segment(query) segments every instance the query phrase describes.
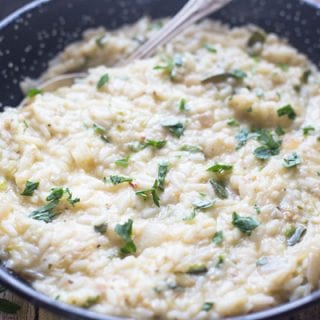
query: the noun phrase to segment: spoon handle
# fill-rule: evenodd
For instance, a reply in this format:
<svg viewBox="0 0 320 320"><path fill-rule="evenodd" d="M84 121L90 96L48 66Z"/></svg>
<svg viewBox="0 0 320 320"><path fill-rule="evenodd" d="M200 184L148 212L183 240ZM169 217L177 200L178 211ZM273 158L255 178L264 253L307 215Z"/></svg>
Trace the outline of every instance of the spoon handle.
<svg viewBox="0 0 320 320"><path fill-rule="evenodd" d="M153 54L156 49L160 46L168 42L190 25L207 16L216 11L230 2L232 0L189 0L183 8L160 30L155 34L143 45L131 55L126 59L125 64L129 63L137 59L145 58Z"/></svg>

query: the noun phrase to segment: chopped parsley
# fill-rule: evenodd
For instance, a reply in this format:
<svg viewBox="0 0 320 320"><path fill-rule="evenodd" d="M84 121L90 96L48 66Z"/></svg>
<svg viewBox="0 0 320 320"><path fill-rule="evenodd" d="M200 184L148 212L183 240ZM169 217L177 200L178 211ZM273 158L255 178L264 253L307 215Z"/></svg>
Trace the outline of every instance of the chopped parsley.
<svg viewBox="0 0 320 320"><path fill-rule="evenodd" d="M303 134L305 135L309 135L310 132L314 132L315 130L315 128L311 126L306 126L308 127L304 127L303 130Z"/></svg>
<svg viewBox="0 0 320 320"><path fill-rule="evenodd" d="M184 218L183 217L183 221L185 221L189 222L193 220L196 216L196 211L194 208L189 215Z"/></svg>
<svg viewBox="0 0 320 320"><path fill-rule="evenodd" d="M242 80L246 77L247 77L247 74L243 71L239 69L236 69L231 72L222 73L218 74L212 75L206 78L201 81L203 83L219 83L224 82L229 79Z"/></svg>
<svg viewBox="0 0 320 320"><path fill-rule="evenodd" d="M192 153L201 153L203 152L202 148L198 146L188 145L184 145L182 146L181 146L180 150L183 151L189 152Z"/></svg>
<svg viewBox="0 0 320 320"><path fill-rule="evenodd" d="M39 182L35 182L27 181L25 187L25 188L21 194L21 195L26 196L32 196L35 190L37 190L39 186Z"/></svg>
<svg viewBox="0 0 320 320"><path fill-rule="evenodd" d="M62 199L65 194L68 195L66 199L73 207L75 203L81 202L79 198L72 198L72 194L68 188L53 188L50 193L45 200L49 202L49 203L32 212L29 216L30 217L36 220L44 221L46 223L52 222L55 217L56 217L57 213L54 212L54 210L58 205Z"/></svg>
<svg viewBox="0 0 320 320"><path fill-rule="evenodd" d="M198 199L194 201L193 201L192 205L193 205L195 209L204 209L211 208L215 203L215 201L213 200L202 199Z"/></svg>
<svg viewBox="0 0 320 320"><path fill-rule="evenodd" d="M289 70L289 65L285 63L278 63L277 66L279 68L283 71L286 72Z"/></svg>
<svg viewBox="0 0 320 320"><path fill-rule="evenodd" d="M260 207L256 204L254 204L254 208L257 214L259 215L261 212L261 211Z"/></svg>
<svg viewBox="0 0 320 320"><path fill-rule="evenodd" d="M217 197L221 199L227 199L228 197L228 192L225 186L222 182L217 181L211 178L210 183L212 186Z"/></svg>
<svg viewBox="0 0 320 320"><path fill-rule="evenodd" d="M299 224L292 230L294 230L290 235L288 240L287 241L288 246L293 246L301 241L307 230L306 227L300 224Z"/></svg>
<svg viewBox="0 0 320 320"><path fill-rule="evenodd" d="M174 55L173 57L167 58L164 64L162 65L158 65L154 67L154 70L161 70L170 77L171 80L174 80L176 78L177 74L178 68L182 67L183 63L182 57L179 55Z"/></svg>
<svg viewBox="0 0 320 320"><path fill-rule="evenodd" d="M201 310L207 312L211 310L213 308L214 304L213 302L205 302L202 306Z"/></svg>
<svg viewBox="0 0 320 320"><path fill-rule="evenodd" d="M233 166L231 165L221 164L217 163L207 169L207 171L217 173L222 175L226 173L226 172L230 172L233 168Z"/></svg>
<svg viewBox="0 0 320 320"><path fill-rule="evenodd" d="M106 233L107 229L107 224L105 223L101 223L103 224L95 225L94 227L94 231L103 235L104 234Z"/></svg>
<svg viewBox="0 0 320 320"><path fill-rule="evenodd" d="M100 126L96 124L93 124L92 127L95 133L96 134L105 142L109 143L110 142L108 136L107 138L106 130L107 129L105 129Z"/></svg>
<svg viewBox="0 0 320 320"><path fill-rule="evenodd" d="M128 145L131 151L137 152L142 150L150 146L151 147L155 149L160 149L164 147L166 145L167 141L165 140L158 140L160 141L154 140L149 140L149 139L142 142L135 142L131 143Z"/></svg>
<svg viewBox="0 0 320 320"><path fill-rule="evenodd" d="M104 178L104 182L110 182L114 185L117 185L122 183L129 182L129 183L133 181L133 179L129 177L114 175L109 176L108 178Z"/></svg>
<svg viewBox="0 0 320 320"><path fill-rule="evenodd" d="M212 44L206 43L205 45L204 43L204 48L208 50L209 52L213 53L217 53L217 51L213 45Z"/></svg>
<svg viewBox="0 0 320 320"><path fill-rule="evenodd" d="M249 236L251 235L252 231L258 227L259 223L254 219L250 217L243 217L239 216L236 212L233 212L232 217L232 224L236 227L242 232Z"/></svg>
<svg viewBox="0 0 320 320"><path fill-rule="evenodd" d="M256 266L262 266L268 264L268 258L264 256L264 257L259 258L256 262Z"/></svg>
<svg viewBox="0 0 320 320"><path fill-rule="evenodd" d="M235 127L238 127L240 125L238 121L237 121L233 118L232 118L227 121L227 125Z"/></svg>
<svg viewBox="0 0 320 320"><path fill-rule="evenodd" d="M8 299L2 299L1 297L0 302L0 312L7 314L16 314L21 308L22 307L13 302L6 300Z"/></svg>
<svg viewBox="0 0 320 320"><path fill-rule="evenodd" d="M217 257L217 261L215 267L218 268L223 264L225 259L224 256L220 255Z"/></svg>
<svg viewBox="0 0 320 320"><path fill-rule="evenodd" d="M264 43L266 39L266 35L263 33L259 31L254 31L251 35L247 42L247 46L249 47L253 47L254 46L258 43L262 44Z"/></svg>
<svg viewBox="0 0 320 320"><path fill-rule="evenodd" d="M97 46L101 49L103 49L105 46L105 44L103 40L104 40L105 36L106 35L103 35L101 36L97 38L96 38L95 42Z"/></svg>
<svg viewBox="0 0 320 320"><path fill-rule="evenodd" d="M31 98L34 97L39 94L43 94L44 93L43 90L42 90L35 88L30 88L32 89L28 90L27 95L27 97Z"/></svg>
<svg viewBox="0 0 320 320"><path fill-rule="evenodd" d="M186 111L187 109L187 103L186 98L185 100L184 98L180 100L179 107L179 111L182 112Z"/></svg>
<svg viewBox="0 0 320 320"><path fill-rule="evenodd" d="M135 253L137 249L135 244L133 240L132 240L133 220L129 219L126 223L122 224L117 224L115 227L115 231L124 242L124 247L123 245L120 249L121 254L128 254Z"/></svg>
<svg viewBox="0 0 320 320"><path fill-rule="evenodd" d="M309 78L312 73L311 70L307 70L305 71L304 71L301 77L301 82L304 84L308 83Z"/></svg>
<svg viewBox="0 0 320 320"><path fill-rule="evenodd" d="M237 134L235 137L236 140L238 144L237 145L236 149L238 150L245 145L250 137L249 132L246 128L242 128Z"/></svg>
<svg viewBox="0 0 320 320"><path fill-rule="evenodd" d="M202 264L193 264L195 265L191 265L188 269L186 273L189 274L194 275L198 275L203 274L207 272L208 272L208 267L207 269L206 265Z"/></svg>
<svg viewBox="0 0 320 320"><path fill-rule="evenodd" d="M120 167L127 168L129 164L129 162L130 156L127 156L127 157L119 159L115 161L115 164Z"/></svg>
<svg viewBox="0 0 320 320"><path fill-rule="evenodd" d="M277 126L275 130L275 132L278 136L282 136L285 135L285 131L284 130L281 126Z"/></svg>
<svg viewBox="0 0 320 320"><path fill-rule="evenodd" d="M105 73L107 74L102 75L97 84L97 89L101 89L106 83L108 83L110 79L109 74Z"/></svg>
<svg viewBox="0 0 320 320"><path fill-rule="evenodd" d="M164 191L165 179L166 176L168 172L169 166L169 164L164 162L165 163L160 163L158 166L158 179L157 177L158 184L158 188L162 191Z"/></svg>
<svg viewBox="0 0 320 320"><path fill-rule="evenodd" d="M147 199L151 194L154 204L158 207L160 207L160 199L157 192L158 188L158 180L155 180L153 185L152 188L148 189L141 190L136 192L135 194L138 196L142 197L143 199Z"/></svg>
<svg viewBox="0 0 320 320"><path fill-rule="evenodd" d="M254 154L258 159L263 160L269 159L272 156L279 154L280 151L281 141L275 140L274 137L271 132L265 129L261 129L263 130L258 130L256 133L257 139L262 145L254 150Z"/></svg>
<svg viewBox="0 0 320 320"><path fill-rule="evenodd" d="M169 119L161 123L163 127L168 129L171 134L178 138L180 138L183 134L185 130L185 127L183 123L175 119Z"/></svg>
<svg viewBox="0 0 320 320"><path fill-rule="evenodd" d="M95 304L99 301L100 297L99 295L95 295L97 296L92 296L87 298L87 300L80 306L83 308L88 308Z"/></svg>
<svg viewBox="0 0 320 320"><path fill-rule="evenodd" d="M217 245L221 245L223 241L224 237L223 235L223 231L219 231L215 232L215 233L212 238L212 242Z"/></svg>
<svg viewBox="0 0 320 320"><path fill-rule="evenodd" d="M291 168L297 166L299 164L301 164L301 160L297 152L293 152L292 154L283 159L283 166L287 168Z"/></svg>
<svg viewBox="0 0 320 320"><path fill-rule="evenodd" d="M277 110L277 113L279 117L286 116L290 119L293 120L296 118L296 114L294 110L290 104L289 104L282 107Z"/></svg>

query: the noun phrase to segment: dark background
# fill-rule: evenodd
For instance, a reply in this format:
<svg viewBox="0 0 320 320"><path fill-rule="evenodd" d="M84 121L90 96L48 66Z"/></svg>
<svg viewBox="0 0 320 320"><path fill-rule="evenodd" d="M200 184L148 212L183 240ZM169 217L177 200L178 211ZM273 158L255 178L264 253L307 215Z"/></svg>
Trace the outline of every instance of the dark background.
<svg viewBox="0 0 320 320"><path fill-rule="evenodd" d="M30 0L0 0L0 19L4 18L6 16L11 13L11 12L28 3L32 1Z"/></svg>

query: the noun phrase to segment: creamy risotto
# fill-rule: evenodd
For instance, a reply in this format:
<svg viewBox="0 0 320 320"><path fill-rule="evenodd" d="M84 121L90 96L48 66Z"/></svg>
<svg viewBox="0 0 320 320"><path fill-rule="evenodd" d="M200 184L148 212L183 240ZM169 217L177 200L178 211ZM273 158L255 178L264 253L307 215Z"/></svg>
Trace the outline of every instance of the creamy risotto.
<svg viewBox="0 0 320 320"><path fill-rule="evenodd" d="M43 78L78 69L89 69L88 77L53 92L30 90L27 106L7 109L0 115L1 149L0 236L1 256L8 266L30 280L36 289L58 300L106 314L141 319L215 319L254 312L307 295L319 287L320 271L320 219L319 215L320 149L319 135L320 111L320 76L315 67L300 53L274 34L267 34L253 26L232 29L207 20L191 28L161 49L154 57L136 62L124 67L111 67L114 63L142 44L162 24L144 18L134 25L111 32L100 29L86 32L83 40L70 46L55 59Z"/></svg>

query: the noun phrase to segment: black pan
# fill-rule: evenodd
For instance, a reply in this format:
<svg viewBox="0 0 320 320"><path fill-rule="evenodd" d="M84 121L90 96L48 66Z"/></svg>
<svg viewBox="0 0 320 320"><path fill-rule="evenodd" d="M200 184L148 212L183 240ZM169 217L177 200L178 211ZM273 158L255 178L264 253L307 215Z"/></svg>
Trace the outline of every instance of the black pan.
<svg viewBox="0 0 320 320"><path fill-rule="evenodd" d="M0 22L0 107L9 105L16 106L23 97L19 87L19 82L27 76L32 77L38 77L46 68L49 61L70 42L80 39L82 31L91 27L104 26L109 29L115 29L126 23L132 23L144 15L149 15L155 18L172 15L180 9L186 1L182 0L37 0L22 8ZM212 17L233 26L253 23L258 25L270 32L274 32L289 39L290 43L308 56L316 65L320 66L320 6L311 0L235 0ZM121 319L116 317L105 316L58 302L36 291L26 282L4 267L0 265L0 281L7 287L32 303L73 319L104 320ZM319 290L299 300L281 305L268 310L232 319L237 320L279 319L285 315L319 302L320 294Z"/></svg>

